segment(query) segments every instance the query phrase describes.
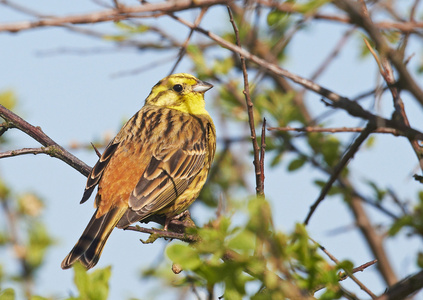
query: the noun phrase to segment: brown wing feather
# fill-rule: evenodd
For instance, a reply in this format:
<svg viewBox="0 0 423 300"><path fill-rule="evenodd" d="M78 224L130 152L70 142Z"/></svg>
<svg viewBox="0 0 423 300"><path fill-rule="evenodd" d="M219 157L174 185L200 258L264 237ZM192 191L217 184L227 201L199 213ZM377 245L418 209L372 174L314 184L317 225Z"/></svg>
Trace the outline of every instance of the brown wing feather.
<svg viewBox="0 0 423 300"><path fill-rule="evenodd" d="M122 129L115 139L109 146L93 170L87 185L86 195L89 196L96 184L100 184L95 204L98 208L97 218L115 206L128 207L127 212L117 227L123 227L140 220L160 211L173 203L187 188L204 167L205 161L209 161L210 151L215 151L208 144L209 127L199 118L170 109L147 106L140 110Z"/></svg>
<svg viewBox="0 0 423 300"><path fill-rule="evenodd" d="M147 169L132 192L129 201L130 208L141 215L147 215L160 210L165 207L178 197L187 187L192 180L201 170L203 166L205 158L205 151L188 151L181 149L173 154L169 159L160 161L155 158L153 158L150 164L156 167L149 172L150 166Z"/></svg>
<svg viewBox="0 0 423 300"><path fill-rule="evenodd" d="M87 201L91 195L95 187L99 182L102 176L104 170L108 164L111 158L115 152L119 144L119 143L112 140L106 148L102 155L95 165L92 169L88 177L86 187L81 201L80 202L81 204Z"/></svg>

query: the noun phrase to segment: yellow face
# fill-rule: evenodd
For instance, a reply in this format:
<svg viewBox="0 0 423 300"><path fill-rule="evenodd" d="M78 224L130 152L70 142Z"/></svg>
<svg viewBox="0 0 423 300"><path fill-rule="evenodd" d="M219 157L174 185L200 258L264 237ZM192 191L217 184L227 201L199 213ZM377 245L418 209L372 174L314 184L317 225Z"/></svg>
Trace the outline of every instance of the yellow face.
<svg viewBox="0 0 423 300"><path fill-rule="evenodd" d="M196 114L208 114L205 110L204 93L212 87L212 85L202 81L189 74L181 73L178 74L174 74L167 77L158 82L153 88L146 100L146 105L160 106L179 110L187 113Z"/></svg>

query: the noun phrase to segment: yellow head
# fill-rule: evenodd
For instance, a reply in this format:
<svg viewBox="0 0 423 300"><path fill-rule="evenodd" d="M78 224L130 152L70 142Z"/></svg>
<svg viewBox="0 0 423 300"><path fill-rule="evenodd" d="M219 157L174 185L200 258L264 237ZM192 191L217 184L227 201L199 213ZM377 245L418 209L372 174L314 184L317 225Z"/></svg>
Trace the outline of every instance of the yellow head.
<svg viewBox="0 0 423 300"><path fill-rule="evenodd" d="M196 115L199 114L208 114L205 108L204 93L208 90L213 87L210 83L204 82L189 74L183 73L174 74L164 78L155 85L144 103L148 105L160 106L175 109L184 112Z"/></svg>

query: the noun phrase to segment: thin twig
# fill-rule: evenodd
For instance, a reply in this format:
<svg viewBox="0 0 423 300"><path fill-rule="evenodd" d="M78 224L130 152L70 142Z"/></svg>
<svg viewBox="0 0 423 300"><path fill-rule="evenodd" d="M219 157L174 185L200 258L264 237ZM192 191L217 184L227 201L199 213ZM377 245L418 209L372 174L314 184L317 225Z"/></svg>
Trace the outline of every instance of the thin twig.
<svg viewBox="0 0 423 300"><path fill-rule="evenodd" d="M326 128L310 126L304 127L293 127L287 126L285 127L268 127L267 130L272 131L285 131L308 132L325 132L329 133L350 132L361 132L365 130L365 128L363 127L350 127L330 128ZM391 128L378 128L372 132L376 133L380 133L397 135L401 135L399 131Z"/></svg>
<svg viewBox="0 0 423 300"><path fill-rule="evenodd" d="M305 225L308 225L310 219L319 204L322 202L334 183L337 179L341 172L347 164L353 157L358 150L362 143L363 143L376 127L376 124L368 123L365 130L361 132L361 133L354 142L349 148L340 161L335 167L329 179L325 185L322 189L320 194L318 198L315 202L310 208L310 210L304 222Z"/></svg>
<svg viewBox="0 0 423 300"><path fill-rule="evenodd" d="M170 72L169 75L173 74L186 53L186 50L189 42L194 32L194 29L190 29L189 35L188 36L182 45L178 54L178 58ZM207 10L207 7L203 7L201 10L200 14L197 17L194 22L194 25L197 27L199 25ZM170 16L174 18L175 17L173 14L169 14Z"/></svg>
<svg viewBox="0 0 423 300"><path fill-rule="evenodd" d="M11 150L3 152L0 153L0 159L3 158L12 157L21 155L32 154L36 155L37 154L47 154L51 156L54 156L50 154L53 153L59 149L54 146L47 146L49 147L31 148L24 148L15 150Z"/></svg>
<svg viewBox="0 0 423 300"><path fill-rule="evenodd" d="M264 167L265 151L266 145L266 118L263 118L262 130L261 134L261 138L260 157L260 168L261 180L260 178L262 188L263 190L263 195L264 193L264 182L265 178Z"/></svg>
<svg viewBox="0 0 423 300"><path fill-rule="evenodd" d="M344 269L345 272L349 278L350 278L364 291L373 299L376 299L376 295L372 292L360 281L354 276L353 272L350 271L346 269ZM338 259L333 255L324 247L311 238L310 237L308 238L320 248L335 264L339 265L340 263ZM367 267L374 264L377 261L373 261L373 263L370 263L364 264L368 266L365 267ZM357 270L361 271L364 269L361 265ZM340 276L340 280L344 280L341 278L344 276Z"/></svg>
<svg viewBox="0 0 423 300"><path fill-rule="evenodd" d="M396 118L398 122L403 122L404 126L411 127L405 110L404 104L400 96L400 92L397 86L392 67L388 59L383 56L379 57L365 38L366 47L370 50L378 65L380 73L384 79L391 92L393 99L395 114L392 118ZM423 150L420 146L418 141L414 139L408 139L417 157L421 170L423 170ZM362 5L365 7L365 4Z"/></svg>
<svg viewBox="0 0 423 300"><path fill-rule="evenodd" d="M379 53L389 59L398 72L399 78L398 85L402 88L408 90L423 107L423 91L406 68L401 53L390 48L385 38L381 33L379 28L373 24L372 20L363 13L362 6L355 1L349 0L335 0L333 3L348 14L353 23L365 30L375 44L375 46Z"/></svg>
<svg viewBox="0 0 423 300"><path fill-rule="evenodd" d="M0 105L0 116L15 127L22 131L37 141L44 146L50 148L48 154L53 157L55 157L63 161L78 171L86 177L90 172L91 168L83 162L60 146L42 131L40 127L36 127L30 124L9 110L4 107L5 106Z"/></svg>
<svg viewBox="0 0 423 300"><path fill-rule="evenodd" d="M364 119L376 124L381 127L390 127L402 131L403 135L411 139L416 139L423 140L423 133L413 128L405 126L403 123L380 117L366 110L359 104L351 100L317 84L314 82L299 76L266 61L252 54L248 51L236 45L229 42L217 35L200 27L196 27L191 23L183 19L179 18L179 22L204 34L222 46L232 51L257 64L261 67L276 75L285 77L302 86L322 96L331 101L331 106L345 110L352 116Z"/></svg>
<svg viewBox="0 0 423 300"><path fill-rule="evenodd" d="M248 76L245 60L244 56L239 52L244 81L244 94L247 106L247 107L252 144L253 144L254 160L253 162L255 170L256 178L256 191L257 195L262 196L264 195L263 187L261 183L262 176L260 168L260 149L258 145L255 129L254 120L253 103L251 100L249 87ZM230 21L233 27L235 33L236 41L237 46L240 47L239 31L235 23L230 7L227 7L230 18Z"/></svg>

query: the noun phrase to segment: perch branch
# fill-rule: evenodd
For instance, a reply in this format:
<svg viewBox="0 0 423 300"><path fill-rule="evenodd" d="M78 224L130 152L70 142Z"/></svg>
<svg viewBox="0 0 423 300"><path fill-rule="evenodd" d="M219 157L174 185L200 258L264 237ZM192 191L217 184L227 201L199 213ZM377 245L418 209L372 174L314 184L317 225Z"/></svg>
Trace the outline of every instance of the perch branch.
<svg viewBox="0 0 423 300"><path fill-rule="evenodd" d="M89 176L88 175L91 169L90 167L73 155L67 151L55 142L48 136L42 131L40 127L36 127L30 124L9 110L4 107L5 106L0 105L0 116L14 127L20 130L28 135L37 141L45 147L43 152L51 156L59 159L63 161L78 171L85 176ZM21 150L14 150L19 152Z"/></svg>

